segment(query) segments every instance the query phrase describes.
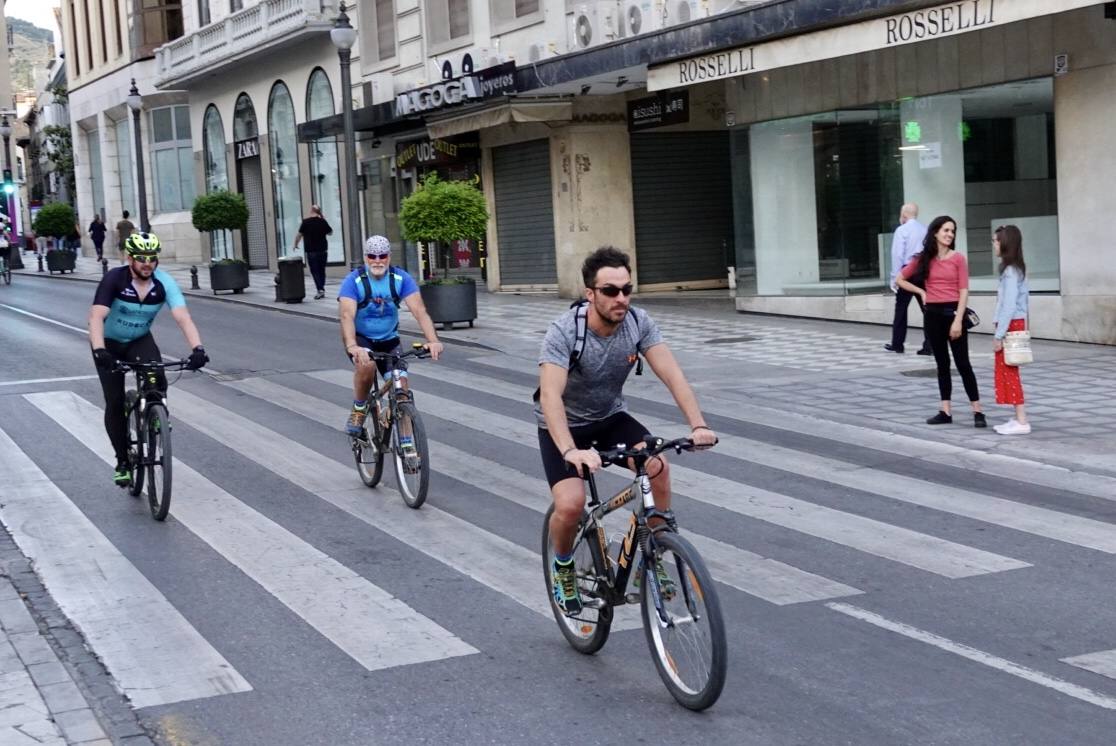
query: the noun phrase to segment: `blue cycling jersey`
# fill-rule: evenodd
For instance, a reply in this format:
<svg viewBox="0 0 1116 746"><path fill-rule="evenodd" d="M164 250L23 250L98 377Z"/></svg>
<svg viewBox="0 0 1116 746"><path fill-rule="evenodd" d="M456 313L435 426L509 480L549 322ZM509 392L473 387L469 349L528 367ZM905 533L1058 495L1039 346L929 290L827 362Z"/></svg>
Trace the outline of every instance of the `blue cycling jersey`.
<svg viewBox="0 0 1116 746"><path fill-rule="evenodd" d="M131 272L128 266L121 266L109 271L102 279L97 289L93 304L107 306L110 310L104 325L104 338L124 343L130 342L147 334L161 308L166 304L172 309L186 305L181 289L170 275L157 268L152 275L152 287L141 301L133 285Z"/></svg>
<svg viewBox="0 0 1116 746"><path fill-rule="evenodd" d="M398 334L399 311L392 299L390 284L392 280L387 274L377 279L368 274L372 295L368 304L358 310L355 319L355 333L375 341L383 341L395 338ZM363 284L359 277L368 271L364 266L349 274L343 281L339 291L339 298L350 298L359 304L364 298ZM404 300L419 291L418 285L410 274L398 267L390 267L399 297Z"/></svg>

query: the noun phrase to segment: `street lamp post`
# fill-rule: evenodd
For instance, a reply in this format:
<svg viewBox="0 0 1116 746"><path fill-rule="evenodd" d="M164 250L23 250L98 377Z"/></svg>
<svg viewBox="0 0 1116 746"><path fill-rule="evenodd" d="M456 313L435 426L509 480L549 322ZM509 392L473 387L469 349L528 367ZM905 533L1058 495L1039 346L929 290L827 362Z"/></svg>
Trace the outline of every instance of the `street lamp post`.
<svg viewBox="0 0 1116 746"><path fill-rule="evenodd" d="M147 208L145 179L143 161L143 149L140 116L142 108L142 98L137 88L133 77L130 90L126 100L128 107L132 110L133 120L136 160L138 203L140 226L140 230L145 233L150 231Z"/></svg>
<svg viewBox="0 0 1116 746"><path fill-rule="evenodd" d="M340 62L343 125L346 155L346 191L348 207L346 235L348 239L348 247L351 268L356 269L362 265L361 249L360 218L358 211L358 193L356 179L357 167L353 118L350 65L351 61L351 48L356 40L356 31L350 24L344 3L340 3L340 12L330 33L331 40L337 48Z"/></svg>

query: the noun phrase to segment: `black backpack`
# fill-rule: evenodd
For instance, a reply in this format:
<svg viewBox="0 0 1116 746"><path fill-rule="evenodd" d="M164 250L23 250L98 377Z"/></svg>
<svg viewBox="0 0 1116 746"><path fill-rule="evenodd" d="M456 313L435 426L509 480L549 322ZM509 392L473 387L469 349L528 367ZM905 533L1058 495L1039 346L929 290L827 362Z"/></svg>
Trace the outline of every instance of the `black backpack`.
<svg viewBox="0 0 1116 746"><path fill-rule="evenodd" d="M588 313L588 302L585 298L572 303L569 307L577 309L575 313L575 342L570 354L568 370L573 371L579 367L579 360L584 350L588 327L587 317ZM642 351L639 346L639 323L635 315L637 310L633 307L629 307L629 311L626 315L625 324L630 319L635 326L636 348L637 359L635 375L642 375L643 367ZM540 389L536 388L533 397L534 401L538 402L540 395Z"/></svg>
<svg viewBox="0 0 1116 746"><path fill-rule="evenodd" d="M371 303L372 295L371 283L368 273L367 267L361 269L359 277L363 286L364 296L357 304L358 310L364 308ZM401 300L394 273L395 268L389 264L387 270L387 274L389 287L392 300L397 309L401 305Z"/></svg>

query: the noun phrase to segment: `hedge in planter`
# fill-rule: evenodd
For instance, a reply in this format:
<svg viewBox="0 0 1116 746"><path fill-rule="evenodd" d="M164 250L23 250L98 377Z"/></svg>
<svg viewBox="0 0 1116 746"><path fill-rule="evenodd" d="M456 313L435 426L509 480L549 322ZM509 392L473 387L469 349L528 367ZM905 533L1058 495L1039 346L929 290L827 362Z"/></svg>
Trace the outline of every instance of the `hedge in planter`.
<svg viewBox="0 0 1116 746"><path fill-rule="evenodd" d="M218 291L231 290L235 294L242 293L245 288L249 287L249 280L248 265L243 261L236 259L222 259L210 264L209 269L211 289L215 295Z"/></svg>
<svg viewBox="0 0 1116 746"><path fill-rule="evenodd" d="M38 212L32 225L33 229L38 236L49 237L59 241L72 234L75 230L76 216L71 206L60 202L55 202L44 206ZM73 270L73 265L68 268ZM48 262L50 252L48 252Z"/></svg>
<svg viewBox="0 0 1116 746"><path fill-rule="evenodd" d="M56 249L47 252L46 257L47 270L51 273L58 271L63 273L70 270L71 274L75 269L75 253L69 250Z"/></svg>
<svg viewBox="0 0 1116 746"><path fill-rule="evenodd" d="M192 223L197 230L210 233L220 231L243 230L247 223L249 215L247 204L243 195L222 190L196 197L191 213ZM249 286L248 265L235 257L212 261L209 268L211 288L215 294L222 290L230 290L236 293L240 293Z"/></svg>

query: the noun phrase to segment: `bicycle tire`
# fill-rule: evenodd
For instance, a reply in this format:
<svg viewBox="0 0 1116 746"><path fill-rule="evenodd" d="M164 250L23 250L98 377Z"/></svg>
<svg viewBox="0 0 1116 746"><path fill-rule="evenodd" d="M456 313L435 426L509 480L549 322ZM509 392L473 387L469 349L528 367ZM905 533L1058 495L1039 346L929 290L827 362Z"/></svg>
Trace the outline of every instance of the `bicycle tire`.
<svg viewBox="0 0 1116 746"><path fill-rule="evenodd" d="M419 509L426 500L429 483L430 467L429 449L423 423L413 402L399 402L391 429L392 452L398 489L405 503L413 509ZM404 420L409 421L415 450L420 461L417 468L408 466L404 460L402 448L399 441L401 429L400 425Z"/></svg>
<svg viewBox="0 0 1116 746"><path fill-rule="evenodd" d="M144 478L146 470L144 463L145 456L146 432L144 425L144 412L137 405L139 394L133 389L126 394L126 398L128 410L127 418L129 430L130 464L131 482L127 490L131 496L138 498L143 492Z"/></svg>
<svg viewBox="0 0 1116 746"><path fill-rule="evenodd" d="M370 488L377 487L382 477L384 460L383 439L383 432L380 424L378 412L378 405L374 402L365 418L363 439L354 439L354 456L358 473L363 483Z"/></svg>
<svg viewBox="0 0 1116 746"><path fill-rule="evenodd" d="M706 709L715 703L723 690L727 668L727 646L724 622L714 583L700 555L688 541L672 531L660 531L653 539L657 556L661 553L663 566L675 584L673 599L662 598L673 625L664 630L654 603L651 586L660 587L655 568L644 563L641 587L641 605L646 639L660 677L673 697L686 708L697 711ZM666 630L681 630L681 626L673 624L674 618L687 622L687 617L695 631L703 620L707 629L703 639L679 647L675 655L668 649ZM708 648L709 662L696 664L694 675L684 677L678 658L684 653L687 657L699 647ZM694 617L702 606L705 612L699 617ZM693 599L695 608L689 606L687 598Z"/></svg>
<svg viewBox="0 0 1116 746"><path fill-rule="evenodd" d="M599 610L586 605L577 618L569 617L558 607L553 594L552 568L554 557L549 530L551 517L554 510L553 504L545 514L542 532L542 550L544 581L551 608L560 630L567 641L578 652L588 655L598 652L608 640L613 616L613 607L607 604ZM574 547L574 559L578 582L583 602L604 597L599 591L604 578L609 578L606 561L601 552L595 531L590 531Z"/></svg>
<svg viewBox="0 0 1116 746"><path fill-rule="evenodd" d="M10 264L6 263L3 269L3 277L5 285L10 285L12 275L11 268Z"/></svg>
<svg viewBox="0 0 1116 746"><path fill-rule="evenodd" d="M152 517L157 521L164 521L168 515L171 500L172 470L171 425L166 407L160 403L153 403L147 407L145 418L148 441L148 475L147 494Z"/></svg>

